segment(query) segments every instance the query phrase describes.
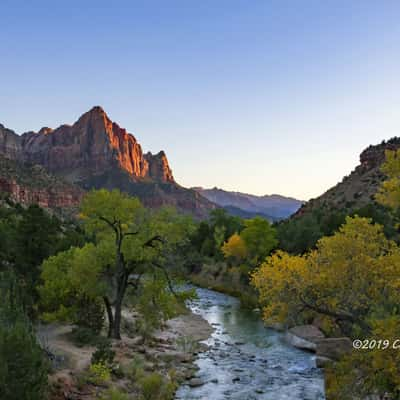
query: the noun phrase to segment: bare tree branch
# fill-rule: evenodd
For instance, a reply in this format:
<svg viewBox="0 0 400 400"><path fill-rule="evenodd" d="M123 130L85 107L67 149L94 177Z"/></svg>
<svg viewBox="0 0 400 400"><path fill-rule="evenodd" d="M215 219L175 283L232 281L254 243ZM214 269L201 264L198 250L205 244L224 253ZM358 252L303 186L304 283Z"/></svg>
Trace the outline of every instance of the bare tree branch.
<svg viewBox="0 0 400 400"><path fill-rule="evenodd" d="M347 321L351 323L356 323L362 328L367 331L370 331L371 327L363 320L344 310L333 311L328 309L324 307L314 305L305 300L303 296L299 295L300 300L304 306L314 311L337 319L343 321Z"/></svg>
<svg viewBox="0 0 400 400"><path fill-rule="evenodd" d="M168 286L170 290L173 294L176 298L177 297L177 293L175 291L173 287L172 282L167 271L164 266L161 265L155 262L152 262L153 265L158 268L162 270L166 278Z"/></svg>
<svg viewBox="0 0 400 400"><path fill-rule="evenodd" d="M143 247L155 247L155 242L164 243L165 243L165 241L161 236L157 235L154 236L148 240L143 244Z"/></svg>

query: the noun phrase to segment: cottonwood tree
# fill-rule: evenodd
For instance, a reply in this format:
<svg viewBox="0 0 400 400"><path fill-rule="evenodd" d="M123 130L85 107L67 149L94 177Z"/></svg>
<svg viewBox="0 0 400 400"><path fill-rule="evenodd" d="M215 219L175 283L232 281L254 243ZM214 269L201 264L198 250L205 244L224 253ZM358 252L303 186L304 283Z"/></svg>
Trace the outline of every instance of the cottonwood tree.
<svg viewBox="0 0 400 400"><path fill-rule="evenodd" d="M170 254L180 243L185 242L192 227L190 219L179 215L171 209L162 209L158 211L152 211L143 207L138 199L130 197L116 190L111 191L103 190L89 192L83 200L80 213L87 235L93 238L93 242L79 248L74 248L51 257L43 263L41 294L49 315L58 318L70 318L76 310L76 304L73 300L82 295L94 299L102 298L107 312L109 326L108 337L120 339L121 316L123 303L128 287L138 288L144 275L158 269L163 275L173 291L167 269L167 262Z"/></svg>
<svg viewBox="0 0 400 400"><path fill-rule="evenodd" d="M252 266L256 266L261 262L270 254L271 250L275 248L277 244L276 231L267 220L261 217L255 217L255 218L244 221L244 229L240 232L240 236L243 240L246 246L248 255L247 255L251 262Z"/></svg>
<svg viewBox="0 0 400 400"><path fill-rule="evenodd" d="M361 331L365 336L371 329L369 319L381 306L395 311L399 298L398 290L400 271L400 248L384 236L382 226L371 223L370 219L358 217L347 217L346 222L333 236L321 238L317 243L316 249L302 256L293 256L281 251L276 252L252 274L252 283L259 290L261 300L264 304L264 318L282 321L296 322L303 316L312 314L325 316L340 326L345 333L350 335Z"/></svg>

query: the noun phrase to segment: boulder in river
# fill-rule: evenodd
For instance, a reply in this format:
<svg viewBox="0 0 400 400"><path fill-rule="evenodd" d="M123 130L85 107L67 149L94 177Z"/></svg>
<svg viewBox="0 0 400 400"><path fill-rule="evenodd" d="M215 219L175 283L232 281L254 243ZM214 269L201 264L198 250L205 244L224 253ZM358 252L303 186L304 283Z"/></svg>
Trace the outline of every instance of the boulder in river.
<svg viewBox="0 0 400 400"><path fill-rule="evenodd" d="M192 378L188 383L190 387L198 387L204 385L204 381L202 379L198 378Z"/></svg>
<svg viewBox="0 0 400 400"><path fill-rule="evenodd" d="M328 358L334 360L338 360L345 354L352 350L352 343L350 339L346 337L339 338L328 338L317 341L316 351L317 357L323 357Z"/></svg>
<svg viewBox="0 0 400 400"><path fill-rule="evenodd" d="M304 325L300 326L296 326L288 330L285 335L285 340L290 344L295 347L312 351L316 351L317 346L317 342L324 338L324 334L314 325Z"/></svg>

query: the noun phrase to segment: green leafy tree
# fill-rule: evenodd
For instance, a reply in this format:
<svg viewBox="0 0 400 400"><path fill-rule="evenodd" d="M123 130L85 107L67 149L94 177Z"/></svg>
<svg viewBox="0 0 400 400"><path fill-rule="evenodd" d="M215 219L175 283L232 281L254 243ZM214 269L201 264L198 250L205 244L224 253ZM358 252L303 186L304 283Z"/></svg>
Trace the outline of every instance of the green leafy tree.
<svg viewBox="0 0 400 400"><path fill-rule="evenodd" d="M241 218L235 216L231 216L225 209L221 208L217 208L210 212L210 226L214 228L217 227L223 227L225 231L225 236L224 241L236 232L240 232L243 227L243 223Z"/></svg>
<svg viewBox="0 0 400 400"><path fill-rule="evenodd" d="M225 238L225 233L226 229L225 226L216 226L214 230L213 239L214 239L215 247L216 247L215 251L219 253L221 247L224 242Z"/></svg>
<svg viewBox="0 0 400 400"><path fill-rule="evenodd" d="M15 274L22 292L20 298L22 305L31 319L36 317L38 312L37 306L38 296L37 289L40 278L40 266L44 259L61 250L68 248L72 244L83 243L83 234L72 223L62 222L56 217L50 215L35 204L25 208L8 200L4 205L0 205L0 265L3 270L12 270Z"/></svg>
<svg viewBox="0 0 400 400"><path fill-rule="evenodd" d="M310 214L310 215L294 218L281 222L276 225L278 241L279 241L279 248L292 254L301 254L313 248L317 242L323 235L319 221L315 215Z"/></svg>
<svg viewBox="0 0 400 400"><path fill-rule="evenodd" d="M3 270L9 267L14 265L16 250L15 252L15 248L17 241L16 232L16 228L18 221L18 217L17 213L14 208L12 203L5 206L0 206L0 266Z"/></svg>
<svg viewBox="0 0 400 400"><path fill-rule="evenodd" d="M271 250L276 247L277 243L276 234L275 230L268 221L260 217L256 217L252 219L244 221L244 228L240 234L240 236L245 243L248 255L252 265L257 265L264 260L266 256L270 254Z"/></svg>
<svg viewBox="0 0 400 400"><path fill-rule="evenodd" d="M191 237L191 243L202 256L209 257L219 260L223 260L223 256L221 249L222 244L226 241L236 232L240 232L244 226L240 218L229 215L225 209L221 208L218 208L211 211L209 220L200 222L196 230Z"/></svg>
<svg viewBox="0 0 400 400"><path fill-rule="evenodd" d="M167 208L156 211L146 210L138 200L116 191L99 190L88 193L82 201L81 215L86 233L94 239L94 243L89 243L80 248L74 248L51 257L43 263L42 278L44 282L41 291L44 305L49 312L48 317L71 319L76 312L76 299L83 294L90 299L102 299L105 305L109 326L108 335L113 338L120 339L121 314L123 302L128 288L138 289L143 274L159 269L168 278L167 269L171 256L178 245L187 239L192 227L189 219Z"/></svg>
<svg viewBox="0 0 400 400"><path fill-rule="evenodd" d="M43 260L53 253L55 248L60 230L60 226L57 219L52 217L37 205L31 205L26 210L22 210L22 218L19 218L16 226L13 263L22 287L24 287L24 296L22 300L25 308L32 319L37 313L36 306L38 299L37 287L39 282L40 272L39 266Z"/></svg>

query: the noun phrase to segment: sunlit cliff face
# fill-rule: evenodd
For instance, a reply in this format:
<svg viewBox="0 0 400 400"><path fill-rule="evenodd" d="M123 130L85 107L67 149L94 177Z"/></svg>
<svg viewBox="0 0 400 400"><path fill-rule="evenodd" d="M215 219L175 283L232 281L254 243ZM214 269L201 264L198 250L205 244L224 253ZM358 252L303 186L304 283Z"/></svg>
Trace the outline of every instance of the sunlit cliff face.
<svg viewBox="0 0 400 400"><path fill-rule="evenodd" d="M192 191L184 188L176 183L164 152L144 154L136 138L116 123L112 122L101 107L94 107L83 115L72 125L63 125L53 130L44 127L38 132L29 132L19 135L0 124L0 155L19 164L37 165L42 166L49 175L63 178L66 182L75 184L86 191L95 188L117 189L139 198L147 207L156 207L164 205L170 205L204 219L215 205ZM7 181L7 191L14 193L15 197L29 201L33 198L42 204L53 203L70 203L69 197L50 201L39 193L27 191L25 187L19 188Z"/></svg>
<svg viewBox="0 0 400 400"><path fill-rule="evenodd" d="M89 175L100 174L117 166L131 175L135 179L148 178L163 182L175 182L164 151L154 155L150 153L144 155L141 147L136 138L116 123L111 121L101 107L96 106L82 116L72 125L63 125L56 129L43 128L38 132L28 132L19 137L15 135L15 152L21 153L21 158L32 163L43 165L48 171L62 175L66 174L74 181L79 181Z"/></svg>

